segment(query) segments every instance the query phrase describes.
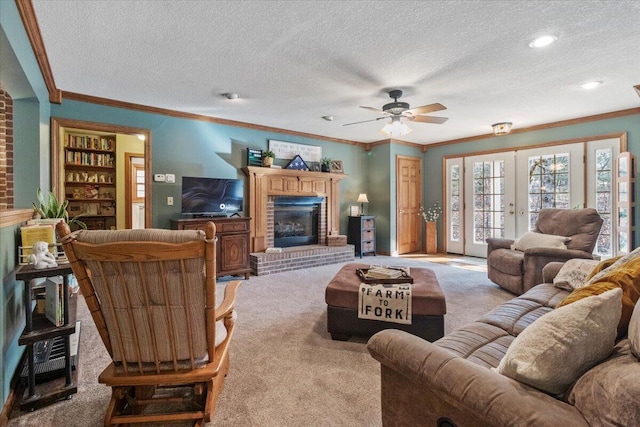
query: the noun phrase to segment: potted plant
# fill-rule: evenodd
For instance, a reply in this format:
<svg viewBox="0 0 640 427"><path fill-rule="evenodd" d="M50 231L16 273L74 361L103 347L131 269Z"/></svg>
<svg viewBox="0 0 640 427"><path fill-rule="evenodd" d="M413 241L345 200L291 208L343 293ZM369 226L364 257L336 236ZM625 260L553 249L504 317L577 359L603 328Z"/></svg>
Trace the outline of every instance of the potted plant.
<svg viewBox="0 0 640 427"><path fill-rule="evenodd" d="M332 160L331 159L327 157L323 157L321 160L321 171L324 172L330 172L331 168L331 164Z"/></svg>
<svg viewBox="0 0 640 427"><path fill-rule="evenodd" d="M87 228L86 224L82 221L78 219L80 215L70 219L67 209L69 202L69 200L59 201L53 192L48 192L46 196L45 195L40 188L37 189L37 196L38 204L32 203L34 211L33 219L62 219L70 225L76 225L83 229Z"/></svg>
<svg viewBox="0 0 640 427"><path fill-rule="evenodd" d="M274 152L270 150L268 150L263 153L263 166L267 166L267 167L272 165L274 160L276 156Z"/></svg>

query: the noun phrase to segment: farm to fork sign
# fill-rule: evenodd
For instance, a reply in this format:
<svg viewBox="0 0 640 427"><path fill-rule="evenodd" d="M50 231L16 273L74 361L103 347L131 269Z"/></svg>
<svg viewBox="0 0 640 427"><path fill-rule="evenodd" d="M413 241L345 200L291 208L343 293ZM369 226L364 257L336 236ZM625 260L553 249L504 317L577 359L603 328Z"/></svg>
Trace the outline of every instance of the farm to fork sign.
<svg viewBox="0 0 640 427"><path fill-rule="evenodd" d="M411 324L411 284L371 284L361 283L359 291L359 301L358 318L363 319L405 324Z"/></svg>

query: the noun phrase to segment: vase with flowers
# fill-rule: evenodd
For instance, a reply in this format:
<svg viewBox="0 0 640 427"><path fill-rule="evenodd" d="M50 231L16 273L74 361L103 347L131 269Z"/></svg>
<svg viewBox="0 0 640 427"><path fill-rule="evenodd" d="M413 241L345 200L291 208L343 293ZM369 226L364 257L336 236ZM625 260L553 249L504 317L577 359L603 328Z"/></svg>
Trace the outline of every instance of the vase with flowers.
<svg viewBox="0 0 640 427"><path fill-rule="evenodd" d="M425 222L425 250L427 254L433 254L437 253L437 229L436 222L441 215L442 209L439 202L437 200L432 207L425 209L421 206L420 212Z"/></svg>

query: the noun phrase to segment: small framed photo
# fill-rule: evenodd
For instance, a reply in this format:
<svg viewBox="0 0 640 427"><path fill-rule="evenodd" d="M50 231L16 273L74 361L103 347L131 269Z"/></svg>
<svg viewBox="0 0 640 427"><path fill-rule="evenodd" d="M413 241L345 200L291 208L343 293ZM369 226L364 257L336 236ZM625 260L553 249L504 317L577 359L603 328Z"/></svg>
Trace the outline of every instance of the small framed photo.
<svg viewBox="0 0 640 427"><path fill-rule="evenodd" d="M344 163L340 160L333 160L331 161L330 172L335 173L344 173L343 164Z"/></svg>
<svg viewBox="0 0 640 427"><path fill-rule="evenodd" d="M351 205L350 208L350 216L359 216L360 214L360 210L359 212L360 207L356 205Z"/></svg>
<svg viewBox="0 0 640 427"><path fill-rule="evenodd" d="M263 151L259 149L247 148L247 166L262 166L262 163Z"/></svg>
<svg viewBox="0 0 640 427"><path fill-rule="evenodd" d="M310 171L321 172L321 163L319 162L310 162L309 165Z"/></svg>

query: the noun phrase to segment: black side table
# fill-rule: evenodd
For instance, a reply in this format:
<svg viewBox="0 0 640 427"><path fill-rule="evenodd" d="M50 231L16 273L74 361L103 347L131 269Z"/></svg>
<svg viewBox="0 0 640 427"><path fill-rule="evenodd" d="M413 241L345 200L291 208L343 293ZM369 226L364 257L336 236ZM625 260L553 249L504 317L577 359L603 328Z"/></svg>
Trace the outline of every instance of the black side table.
<svg viewBox="0 0 640 427"><path fill-rule="evenodd" d="M20 406L22 410L31 410L54 402L63 398L67 398L77 392L77 380L72 373L70 346L70 336L76 331L75 312L75 303L72 308L69 302L69 275L73 273L70 264L66 263L53 268L43 269L36 269L31 265L24 265L19 267L16 272L16 279L24 281L25 285L24 301L26 312L26 327L19 339L19 345L27 345L27 374L28 386ZM36 394L36 385L34 359L34 344L40 341L51 339L57 337L64 337L64 362L65 380L63 384L42 386L42 394ZM62 276L64 289L63 296L64 324L60 326L55 326L43 315L33 315L32 305L33 297L32 279Z"/></svg>

